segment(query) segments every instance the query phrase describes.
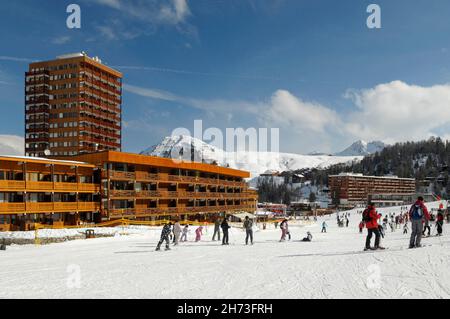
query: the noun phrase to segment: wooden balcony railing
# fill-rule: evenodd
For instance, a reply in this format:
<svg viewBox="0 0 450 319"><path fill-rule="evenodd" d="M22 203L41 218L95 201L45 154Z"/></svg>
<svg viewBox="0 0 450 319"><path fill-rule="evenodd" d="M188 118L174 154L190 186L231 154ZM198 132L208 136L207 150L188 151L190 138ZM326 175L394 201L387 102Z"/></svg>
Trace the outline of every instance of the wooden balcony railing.
<svg viewBox="0 0 450 319"><path fill-rule="evenodd" d="M245 187L247 183L243 182L222 180L223 179L186 176L177 175L157 174L153 174L145 172L131 172L109 171L109 178L117 180L126 180L149 181L162 181L184 183L192 183L212 185L230 186L239 187ZM108 177L105 173L103 177Z"/></svg>
<svg viewBox="0 0 450 319"><path fill-rule="evenodd" d="M4 180L0 180L0 189L4 190L21 191L26 191L30 192L34 191L38 192L47 191L72 192L98 192L101 186L97 184L87 183L68 183L50 182L20 181Z"/></svg>
<svg viewBox="0 0 450 319"><path fill-rule="evenodd" d="M84 211L89 212L98 211L100 207L99 203L93 202L65 202L45 203L41 203L27 202L25 203L0 203L0 214L23 213L50 213L55 212L60 213L69 212Z"/></svg>
<svg viewBox="0 0 450 319"><path fill-rule="evenodd" d="M220 199L235 198L249 198L254 199L257 195L250 193L234 193L212 192L201 192L169 191L143 191L139 192L131 190L110 190L110 196L113 198L160 198L179 199L202 198Z"/></svg>

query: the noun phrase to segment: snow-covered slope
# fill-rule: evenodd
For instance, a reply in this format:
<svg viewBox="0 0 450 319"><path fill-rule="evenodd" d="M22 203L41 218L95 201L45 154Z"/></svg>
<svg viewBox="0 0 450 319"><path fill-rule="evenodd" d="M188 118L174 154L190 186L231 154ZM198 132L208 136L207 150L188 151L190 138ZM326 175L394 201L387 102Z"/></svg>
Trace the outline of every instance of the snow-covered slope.
<svg viewBox="0 0 450 319"><path fill-rule="evenodd" d="M257 176L268 171L288 171L309 168L325 168L335 164L345 163L355 161L359 161L363 158L360 156L340 156L318 155L303 155L286 153L264 152L226 152L221 149L189 136L173 136L171 137L166 137L160 144L142 151L142 154L168 158L179 158L180 155L186 155L186 152L190 152L192 146L193 154L198 161L202 159L207 163L215 162L220 165L251 172L251 176ZM193 157L188 156L188 159Z"/></svg>
<svg viewBox="0 0 450 319"><path fill-rule="evenodd" d="M7 251L0 251L0 298L46 298L121 299L144 298L217 299L332 298L357 299L366 298L373 299L412 298L417 299L450 298L450 237L447 223L444 227L444 236L423 238L424 248L408 250L409 235L398 229L394 232L388 231L381 243L388 250L377 252L363 252L366 233L360 234L357 227L362 217L352 209L349 228L337 228L336 215L320 218L316 224L302 227L293 221L288 225L293 239L288 242L279 242L281 231L272 227L254 232L255 246L245 246L245 231L236 227L230 228L230 246L222 246L220 242L212 242L213 227L206 227L201 242L195 242L195 227L191 227L187 242L172 247L171 251L155 252L156 245L160 238L161 228L151 228L132 235L74 241L37 247L33 245L23 246L8 246ZM313 234L313 241L308 243L300 242L308 230ZM399 214L400 207L378 210L383 215L391 211ZM325 220L329 226L327 233L321 233L321 223ZM435 208L438 204L427 203L428 208Z"/></svg>
<svg viewBox="0 0 450 319"><path fill-rule="evenodd" d="M380 141L369 142L369 143L361 140L354 143L349 147L341 152L340 152L334 155L339 156L364 156L378 152L382 151L386 146L387 145Z"/></svg>

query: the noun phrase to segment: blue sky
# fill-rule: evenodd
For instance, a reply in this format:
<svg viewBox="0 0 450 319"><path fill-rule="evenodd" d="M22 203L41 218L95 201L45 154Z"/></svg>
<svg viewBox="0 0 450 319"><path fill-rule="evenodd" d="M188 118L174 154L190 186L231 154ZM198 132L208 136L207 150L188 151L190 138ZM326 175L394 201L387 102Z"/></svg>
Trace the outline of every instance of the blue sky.
<svg viewBox="0 0 450 319"><path fill-rule="evenodd" d="M23 135L24 73L30 60L47 60L61 54L85 51L91 56L100 56L104 62L124 72L123 122L123 145L125 151L138 152L158 142L178 127L193 128L194 120L201 119L204 127L233 128L280 127L280 149L285 152L304 153L315 151L337 152L359 139L392 142L426 138L433 134L450 139L450 53L450 2L445 0L424 1L302 0L79 0L75 1L45 0L19 0L2 3L0 14L0 113L0 135ZM66 27L66 7L71 3L80 4L82 12L82 29L72 31ZM382 28L375 30L366 28L367 6L371 3L379 4L382 11Z"/></svg>

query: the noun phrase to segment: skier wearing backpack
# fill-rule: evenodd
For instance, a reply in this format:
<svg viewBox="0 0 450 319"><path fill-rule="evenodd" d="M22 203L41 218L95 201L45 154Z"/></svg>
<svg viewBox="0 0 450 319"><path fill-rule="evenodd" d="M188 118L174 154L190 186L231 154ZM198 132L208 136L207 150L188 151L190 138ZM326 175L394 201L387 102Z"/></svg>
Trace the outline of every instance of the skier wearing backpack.
<svg viewBox="0 0 450 319"><path fill-rule="evenodd" d="M366 243L364 251L373 250L381 250L386 249L380 245L380 238L381 236L378 223L378 219L382 216L377 213L377 212L375 207L373 203L369 203L368 207L363 213L363 220L365 223L368 230L368 234L366 239ZM375 244L373 248L370 246L371 240L373 235L375 235Z"/></svg>
<svg viewBox="0 0 450 319"><path fill-rule="evenodd" d="M411 225L412 229L409 247L410 249L415 248L421 248L421 242L424 225L424 219L430 220L430 215L426 206L425 206L423 197L419 196L415 204L412 205L409 212L409 216L411 221Z"/></svg>

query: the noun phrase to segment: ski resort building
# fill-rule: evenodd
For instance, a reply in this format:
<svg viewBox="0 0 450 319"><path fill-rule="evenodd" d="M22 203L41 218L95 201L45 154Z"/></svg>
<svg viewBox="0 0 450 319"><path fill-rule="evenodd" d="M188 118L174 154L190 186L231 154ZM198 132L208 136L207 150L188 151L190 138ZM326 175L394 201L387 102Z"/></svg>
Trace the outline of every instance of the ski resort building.
<svg viewBox="0 0 450 319"><path fill-rule="evenodd" d="M106 150L121 151L121 123L122 77L121 73L103 64L99 58L90 58L84 53L78 53L60 56L54 60L42 62L31 63L25 75L25 152L27 156L41 157L56 156L61 157Z"/></svg>
<svg viewBox="0 0 450 319"><path fill-rule="evenodd" d="M415 179L403 178L399 178L395 176L365 176L361 174L343 173L342 174L329 176L329 182L330 194L333 204L338 205L349 205L366 204L370 200L375 201L378 206L387 206L409 204L412 200L416 193L416 183Z"/></svg>
<svg viewBox="0 0 450 319"><path fill-rule="evenodd" d="M96 167L90 164L71 161L52 160L40 158L0 156L0 230L30 230L35 223L54 225L54 226L75 225L79 220L100 221L100 183L96 176Z"/></svg>
<svg viewBox="0 0 450 319"><path fill-rule="evenodd" d="M177 162L170 159L108 151L71 157L71 161L24 157L0 157L0 221L1 227L18 230L31 229L34 223L61 225L75 225L81 222L98 222L124 218L136 220L178 219L183 220L207 220L218 214L231 214L239 212L256 212L257 193L250 190L244 179L251 175L247 172L202 163L186 162Z"/></svg>

